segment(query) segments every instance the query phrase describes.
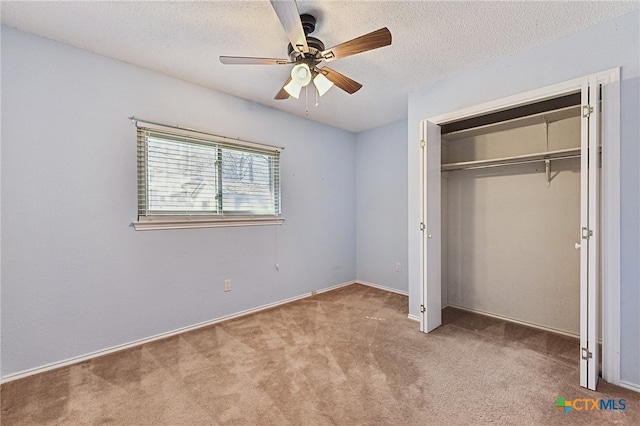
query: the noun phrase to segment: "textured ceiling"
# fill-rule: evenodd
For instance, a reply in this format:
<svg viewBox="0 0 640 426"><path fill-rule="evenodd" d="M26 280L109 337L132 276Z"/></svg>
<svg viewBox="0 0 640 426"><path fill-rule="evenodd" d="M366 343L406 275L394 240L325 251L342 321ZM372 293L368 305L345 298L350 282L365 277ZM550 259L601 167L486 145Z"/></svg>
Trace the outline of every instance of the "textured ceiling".
<svg viewBox="0 0 640 426"><path fill-rule="evenodd" d="M321 98L319 106L314 108L315 95L309 90L308 109L309 119L357 132L405 118L407 114L407 94L413 90L493 60L549 41L639 8L640 2L547 2L527 2L337 1L298 0L299 13L310 13L318 19L314 35L330 47L385 26L389 28L393 37L393 45L332 62L330 67L363 84L363 88L352 96L335 87ZM273 98L289 75L290 65L222 65L217 58L221 55L276 57L286 58L288 39L268 0L242 1L197 2L121 2L117 1L63 2L21 2L1 1L2 24L14 27L223 92L302 116L306 114L304 90L299 100L277 101Z"/></svg>

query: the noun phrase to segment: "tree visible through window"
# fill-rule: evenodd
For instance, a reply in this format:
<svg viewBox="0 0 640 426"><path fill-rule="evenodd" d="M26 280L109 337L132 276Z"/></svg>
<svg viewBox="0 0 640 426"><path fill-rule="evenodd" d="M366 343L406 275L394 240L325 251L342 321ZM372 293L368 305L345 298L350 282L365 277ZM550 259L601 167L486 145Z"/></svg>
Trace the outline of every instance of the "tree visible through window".
<svg viewBox="0 0 640 426"><path fill-rule="evenodd" d="M158 216L164 217L177 216L183 218L187 216L210 217L214 220L229 216L243 216L250 219L264 217L280 217L279 150L250 146L235 145L224 142L147 129L138 128L138 169L139 201L138 220L143 221Z"/></svg>

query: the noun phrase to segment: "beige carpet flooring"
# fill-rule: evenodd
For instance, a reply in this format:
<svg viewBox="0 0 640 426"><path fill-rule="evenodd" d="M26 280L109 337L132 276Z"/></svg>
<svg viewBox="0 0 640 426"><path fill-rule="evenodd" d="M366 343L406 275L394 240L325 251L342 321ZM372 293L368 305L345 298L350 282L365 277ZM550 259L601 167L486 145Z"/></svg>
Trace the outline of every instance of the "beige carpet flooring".
<svg viewBox="0 0 640 426"><path fill-rule="evenodd" d="M407 319L407 297L356 284L269 310L1 385L1 422L3 426L41 424L64 425L104 424L125 425L326 425L455 425L478 424L532 425L555 424L640 424L640 394L601 382L597 393L579 387L578 341L450 308L443 312L444 325L428 335L419 333L417 323ZM626 400L625 411L570 411L566 414L554 407L559 395L570 401L578 398Z"/></svg>

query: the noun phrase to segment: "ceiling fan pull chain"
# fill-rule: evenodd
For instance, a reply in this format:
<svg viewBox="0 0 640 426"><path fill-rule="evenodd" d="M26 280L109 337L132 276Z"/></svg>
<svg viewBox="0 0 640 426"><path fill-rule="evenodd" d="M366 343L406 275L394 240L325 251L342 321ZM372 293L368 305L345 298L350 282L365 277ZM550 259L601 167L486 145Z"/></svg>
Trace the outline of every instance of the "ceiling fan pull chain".
<svg viewBox="0 0 640 426"><path fill-rule="evenodd" d="M319 93L318 89L314 84L315 99L316 97L315 107L317 108L319 105Z"/></svg>
<svg viewBox="0 0 640 426"><path fill-rule="evenodd" d="M306 85L305 88L305 112L307 119L308 117L308 85Z"/></svg>

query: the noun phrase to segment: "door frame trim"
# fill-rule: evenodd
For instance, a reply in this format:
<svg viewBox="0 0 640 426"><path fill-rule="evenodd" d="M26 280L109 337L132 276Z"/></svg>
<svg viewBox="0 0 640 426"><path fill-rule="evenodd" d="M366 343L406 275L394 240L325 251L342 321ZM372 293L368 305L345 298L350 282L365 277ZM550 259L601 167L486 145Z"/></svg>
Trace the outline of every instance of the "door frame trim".
<svg viewBox="0 0 640 426"><path fill-rule="evenodd" d="M424 119L420 123L421 130L429 122L440 126L447 123L512 108L519 105L545 100L566 94L580 91L585 80L595 76L598 85L603 85L602 102L607 106L602 112L602 216L601 220L602 238L601 242L602 284L602 378L608 382L616 385L620 384L620 198L620 67L608 70L480 104ZM424 274L420 273L420 292L422 304L422 295L426 292ZM424 256L420 256L420 271L424 270ZM420 205L425 204L424 193L420 193ZM427 162L421 158L421 169ZM421 221L426 220L421 211ZM421 176L429 171L421 170Z"/></svg>

